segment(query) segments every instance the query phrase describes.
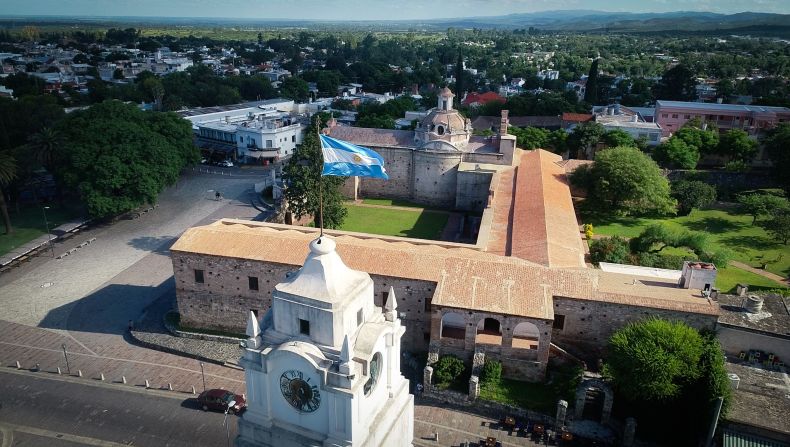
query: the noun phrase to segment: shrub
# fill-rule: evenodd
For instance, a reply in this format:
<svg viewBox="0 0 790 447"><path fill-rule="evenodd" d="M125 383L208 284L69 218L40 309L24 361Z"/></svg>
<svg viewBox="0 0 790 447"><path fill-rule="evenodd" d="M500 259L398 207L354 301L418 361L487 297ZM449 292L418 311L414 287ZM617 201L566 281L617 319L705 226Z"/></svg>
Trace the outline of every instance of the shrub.
<svg viewBox="0 0 790 447"><path fill-rule="evenodd" d="M671 194L678 202L678 215L688 215L695 208L700 209L708 206L716 200L716 189L712 186L704 182L695 180L683 180L671 183Z"/></svg>
<svg viewBox="0 0 790 447"><path fill-rule="evenodd" d="M502 366L501 362L492 360L487 360L484 364L481 375L481 381L484 383L497 383L501 380Z"/></svg>
<svg viewBox="0 0 790 447"><path fill-rule="evenodd" d="M438 362L434 365L434 371L435 383L445 385L452 383L454 381L464 372L465 368L464 362L459 358L453 355L446 355L439 358Z"/></svg>
<svg viewBox="0 0 790 447"><path fill-rule="evenodd" d="M588 223L589 224L584 224L583 227L584 233L587 240L592 240L594 234L593 229L593 225Z"/></svg>
<svg viewBox="0 0 790 447"><path fill-rule="evenodd" d="M695 257L691 256L663 255L655 253L640 253L636 255L637 259L638 265L648 267L665 269L678 270L682 267L684 260L696 260Z"/></svg>
<svg viewBox="0 0 790 447"><path fill-rule="evenodd" d="M592 262L597 263L603 262L618 263L624 263L628 262L629 256L629 243L623 238L619 236L613 236L608 238L604 238L592 241L590 248L590 258Z"/></svg>

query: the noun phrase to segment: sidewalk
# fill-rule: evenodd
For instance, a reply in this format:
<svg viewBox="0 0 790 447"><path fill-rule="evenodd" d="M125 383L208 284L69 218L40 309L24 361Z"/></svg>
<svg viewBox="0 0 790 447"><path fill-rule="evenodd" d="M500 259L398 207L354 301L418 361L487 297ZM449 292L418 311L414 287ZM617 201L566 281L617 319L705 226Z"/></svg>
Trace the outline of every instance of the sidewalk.
<svg viewBox="0 0 790 447"><path fill-rule="evenodd" d="M152 388L166 389L170 383L175 391L190 391L193 386L199 391L203 389L203 379L200 362L196 360L126 344L125 346L111 345L97 353L75 339L71 334L32 327L0 320L0 362L3 367L13 367L18 360L24 369L33 369L37 363L43 371L55 371L59 366L65 375L67 368L62 346L66 345L71 375L76 375L79 369L85 378L98 379L102 373L106 381L120 383L125 376L128 385L144 386L146 379ZM206 388L225 388L238 393L245 393L243 371L210 363L204 363Z"/></svg>
<svg viewBox="0 0 790 447"><path fill-rule="evenodd" d="M765 270L754 268L744 263L737 261L730 261L729 265L736 267L777 282L779 285L786 286L790 285L790 283L787 278L783 278L782 276L769 272Z"/></svg>

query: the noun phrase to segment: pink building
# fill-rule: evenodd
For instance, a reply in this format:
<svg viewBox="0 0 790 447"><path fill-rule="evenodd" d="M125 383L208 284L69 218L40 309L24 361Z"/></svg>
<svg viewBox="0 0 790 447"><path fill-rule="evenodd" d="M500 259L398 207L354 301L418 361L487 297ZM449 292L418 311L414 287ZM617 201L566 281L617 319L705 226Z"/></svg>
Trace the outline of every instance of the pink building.
<svg viewBox="0 0 790 447"><path fill-rule="evenodd" d="M742 105L669 101L659 100L656 104L655 118L661 128L664 136L668 136L678 130L690 119L697 118L710 122L715 123L721 132L733 129L743 129L753 136L757 135L766 129L771 128L782 122L790 122L790 109L783 107L773 107L753 105Z"/></svg>

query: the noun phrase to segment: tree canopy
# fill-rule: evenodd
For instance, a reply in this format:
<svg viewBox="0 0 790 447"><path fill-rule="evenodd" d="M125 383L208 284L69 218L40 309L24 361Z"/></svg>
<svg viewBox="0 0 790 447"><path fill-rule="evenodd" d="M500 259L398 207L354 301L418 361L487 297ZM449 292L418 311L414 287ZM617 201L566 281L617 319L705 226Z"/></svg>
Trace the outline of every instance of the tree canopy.
<svg viewBox="0 0 790 447"><path fill-rule="evenodd" d="M712 332L701 333L684 323L652 318L629 324L615 332L609 340L608 355L604 365L604 376L612 381L618 399L623 400L631 413L643 422L639 427L659 438L667 436L666 425L668 420L678 429L674 433L701 434L707 429L711 413L717 398L725 399L720 417L727 415L731 394L720 346ZM674 434L673 444L677 443L677 438Z"/></svg>
<svg viewBox="0 0 790 447"><path fill-rule="evenodd" d="M716 190L713 186L701 181L695 180L682 180L677 182L673 182L671 186L671 194L678 202L678 215L688 215L695 208L700 209L708 206L716 200Z"/></svg>
<svg viewBox="0 0 790 447"><path fill-rule="evenodd" d="M785 191L790 193L790 178L787 174L790 170L790 151L786 150L790 147L790 123L780 123L776 128L769 130L763 139L762 142L772 162L772 171L775 178L782 186Z"/></svg>
<svg viewBox="0 0 790 447"><path fill-rule="evenodd" d="M665 72L660 81L654 87L654 95L656 99L664 100L691 101L696 98L696 80L694 74L689 67L683 64L679 64Z"/></svg>
<svg viewBox="0 0 790 447"><path fill-rule="evenodd" d="M198 160L198 153L193 143L191 129L188 122L171 113L145 113L134 106L115 101L107 101L85 110L72 113L59 122L57 128L63 139L63 154L55 172L68 186L77 188L91 215L97 217L111 216L131 210L145 203L155 204L158 196L165 186L175 183L184 165Z"/></svg>
<svg viewBox="0 0 790 447"><path fill-rule="evenodd" d="M592 167L579 167L570 178L573 183L588 190L588 206L602 208L629 215L653 214L674 214L676 203L670 196L669 182L662 174L656 163L647 155L634 147L618 147L601 151L597 154Z"/></svg>

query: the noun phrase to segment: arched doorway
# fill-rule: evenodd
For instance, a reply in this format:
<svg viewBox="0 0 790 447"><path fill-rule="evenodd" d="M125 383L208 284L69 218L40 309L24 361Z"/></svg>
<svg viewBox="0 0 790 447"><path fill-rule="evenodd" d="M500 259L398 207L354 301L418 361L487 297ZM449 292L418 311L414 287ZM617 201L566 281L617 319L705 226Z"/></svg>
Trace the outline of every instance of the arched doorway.
<svg viewBox="0 0 790 447"><path fill-rule="evenodd" d="M484 318L478 322L475 340L476 344L501 345L502 339L501 323L496 318Z"/></svg>
<svg viewBox="0 0 790 447"><path fill-rule="evenodd" d="M461 340L465 339L465 321L463 315L455 312L448 312L442 316L440 332L440 338L460 339Z"/></svg>
<svg viewBox="0 0 790 447"><path fill-rule="evenodd" d="M577 387L575 411L576 419L582 419L591 420L605 424L609 422L613 401L613 392L610 386L600 379L586 379Z"/></svg>
<svg viewBox="0 0 790 447"><path fill-rule="evenodd" d="M518 349L528 349L537 350L538 348L540 336L540 332L538 328L535 324L527 322L520 322L514 329L512 347Z"/></svg>

